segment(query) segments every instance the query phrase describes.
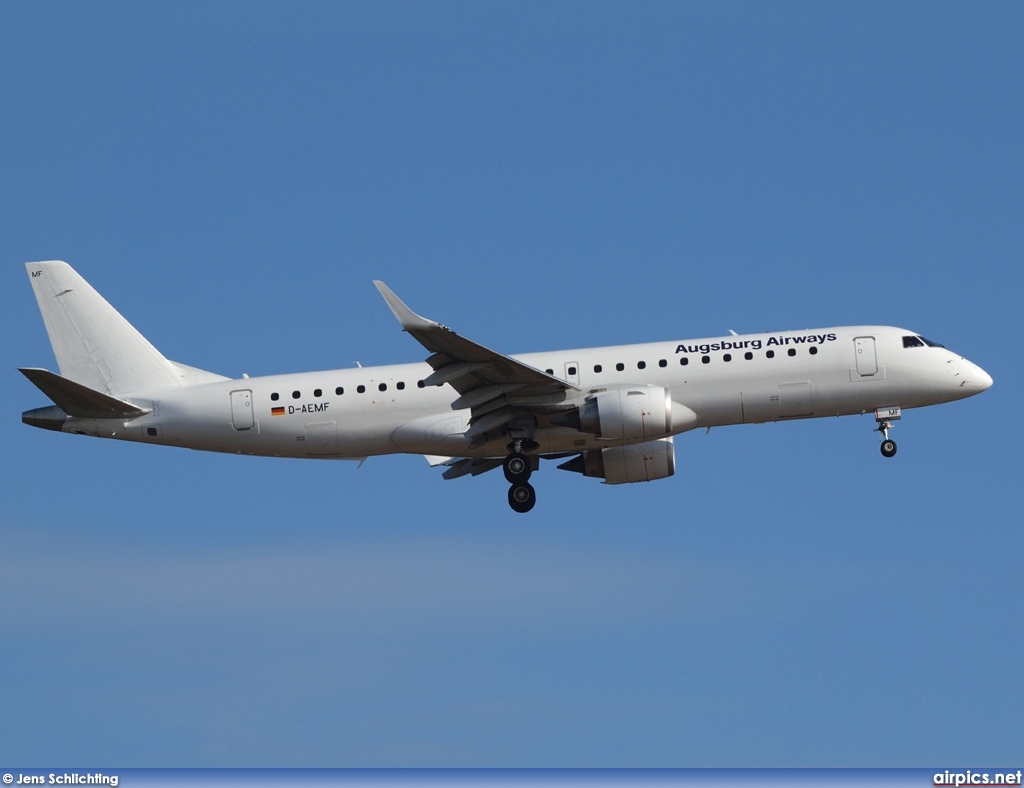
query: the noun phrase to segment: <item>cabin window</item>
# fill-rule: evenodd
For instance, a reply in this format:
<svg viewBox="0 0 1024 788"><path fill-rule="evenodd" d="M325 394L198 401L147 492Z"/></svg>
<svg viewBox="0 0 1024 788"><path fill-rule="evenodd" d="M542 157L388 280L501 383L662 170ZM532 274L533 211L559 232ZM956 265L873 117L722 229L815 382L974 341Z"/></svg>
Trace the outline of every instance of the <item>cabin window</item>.
<svg viewBox="0 0 1024 788"><path fill-rule="evenodd" d="M601 373L603 369L602 365L598 364L593 367L595 373Z"/></svg>
<svg viewBox="0 0 1024 788"><path fill-rule="evenodd" d="M359 394L365 393L366 388L364 387L366 386L361 384L357 386L357 393L361 393Z"/></svg>
<svg viewBox="0 0 1024 788"><path fill-rule="evenodd" d="M815 346L811 346L809 349L809 354L812 355L816 355L818 352L818 348Z"/></svg>
<svg viewBox="0 0 1024 788"><path fill-rule="evenodd" d="M322 390L318 388L314 390L314 397L318 398L322 397Z"/></svg>
<svg viewBox="0 0 1024 788"><path fill-rule="evenodd" d="M387 390L387 384L385 383L380 383L378 387L379 391L383 392Z"/></svg>
<svg viewBox="0 0 1024 788"><path fill-rule="evenodd" d="M925 346L919 337L915 336L903 336L903 348L917 347L921 347Z"/></svg>
<svg viewBox="0 0 1024 788"><path fill-rule="evenodd" d="M342 387L336 387L335 392L335 394L340 396L344 394L344 388Z"/></svg>
<svg viewBox="0 0 1024 788"><path fill-rule="evenodd" d="M424 388L425 386L425 384L423 380L418 380L417 383L418 388Z"/></svg>
<svg viewBox="0 0 1024 788"><path fill-rule="evenodd" d="M292 395L293 399L299 399L301 396L300 391L292 391Z"/></svg>
<svg viewBox="0 0 1024 788"><path fill-rule="evenodd" d="M709 364L711 359L709 355L705 355L701 357L701 362L704 364Z"/></svg>
<svg viewBox="0 0 1024 788"><path fill-rule="evenodd" d="M732 358L731 354L726 353L723 357L723 361L727 362L731 362Z"/></svg>
<svg viewBox="0 0 1024 788"><path fill-rule="evenodd" d="M659 362L659 367L663 368L667 367L667 363L668 363L666 359L660 359Z"/></svg>
<svg viewBox="0 0 1024 788"><path fill-rule="evenodd" d="M644 361L639 361L637 364L637 368L642 370L646 368L646 362Z"/></svg>
<svg viewBox="0 0 1024 788"><path fill-rule="evenodd" d="M689 362L688 357L684 356L680 359L680 366L684 366L688 365Z"/></svg>
<svg viewBox="0 0 1024 788"><path fill-rule="evenodd" d="M753 356L752 352L749 352L749 351L744 354L744 358L749 361L750 360L752 360Z"/></svg>
<svg viewBox="0 0 1024 788"><path fill-rule="evenodd" d="M768 359L774 358L775 354L773 350L767 350L765 356L766 354L766 358L770 358Z"/></svg>
<svg viewBox="0 0 1024 788"><path fill-rule="evenodd" d="M616 364L616 370L620 372L624 370L624 364L620 362Z"/></svg>
<svg viewBox="0 0 1024 788"><path fill-rule="evenodd" d="M273 393L272 393L270 397L272 401L278 401L279 399L279 393L275 392Z"/></svg>
<svg viewBox="0 0 1024 788"><path fill-rule="evenodd" d="M794 356L796 355L796 349L794 348L790 348L787 352L789 356L793 357Z"/></svg>
<svg viewBox="0 0 1024 788"><path fill-rule="evenodd" d="M577 368L574 366L570 366L567 371L568 375L571 376L575 376L577 373Z"/></svg>
<svg viewBox="0 0 1024 788"><path fill-rule="evenodd" d="M396 384L396 388L399 390L404 390L405 386L405 382L400 381Z"/></svg>
<svg viewBox="0 0 1024 788"><path fill-rule="evenodd" d="M158 431L157 429L153 427L149 427L148 429L147 427L147 434L152 437L156 437L158 435Z"/></svg>

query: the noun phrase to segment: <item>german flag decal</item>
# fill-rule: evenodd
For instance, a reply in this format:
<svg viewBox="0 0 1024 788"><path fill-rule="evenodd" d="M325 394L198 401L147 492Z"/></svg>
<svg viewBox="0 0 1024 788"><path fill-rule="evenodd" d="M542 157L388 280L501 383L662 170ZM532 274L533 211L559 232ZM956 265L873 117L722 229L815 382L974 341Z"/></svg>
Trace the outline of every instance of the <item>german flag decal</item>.
<svg viewBox="0 0 1024 788"><path fill-rule="evenodd" d="M276 416L285 415L285 407L272 407L272 416Z"/></svg>

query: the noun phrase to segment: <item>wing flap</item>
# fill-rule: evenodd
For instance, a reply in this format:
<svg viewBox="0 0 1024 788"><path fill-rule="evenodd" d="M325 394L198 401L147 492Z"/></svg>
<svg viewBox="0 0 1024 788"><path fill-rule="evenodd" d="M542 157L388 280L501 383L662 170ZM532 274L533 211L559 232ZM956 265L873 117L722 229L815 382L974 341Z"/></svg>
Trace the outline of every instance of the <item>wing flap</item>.
<svg viewBox="0 0 1024 788"><path fill-rule="evenodd" d="M446 480L450 480L467 475L476 476L494 469L502 465L502 459L484 459L466 458L451 463L449 468L443 472L442 477Z"/></svg>
<svg viewBox="0 0 1024 788"><path fill-rule="evenodd" d="M424 385L428 386L435 385L442 385L453 381L462 377L468 376L490 366L488 362L457 362L455 363L450 363L437 369L424 380Z"/></svg>
<svg viewBox="0 0 1024 788"><path fill-rule="evenodd" d="M510 384L508 385L493 385L481 387L459 397L452 404L452 409L456 410L466 408L471 408L475 410L496 399L521 388L526 384Z"/></svg>

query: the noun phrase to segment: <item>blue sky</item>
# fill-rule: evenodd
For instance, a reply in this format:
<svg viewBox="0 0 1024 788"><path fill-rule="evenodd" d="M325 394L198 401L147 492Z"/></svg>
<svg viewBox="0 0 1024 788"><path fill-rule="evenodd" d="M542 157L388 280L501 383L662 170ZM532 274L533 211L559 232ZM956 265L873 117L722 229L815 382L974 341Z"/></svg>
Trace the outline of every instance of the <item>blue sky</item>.
<svg viewBox="0 0 1024 788"><path fill-rule="evenodd" d="M1024 625L1019 396L1024 195L1023 10L1020 4L872 3L296 3L52 4L17 2L0 5L0 218L4 491L0 523L0 763L181 766L1019 766L1024 757ZM414 309L504 353L859 323L903 325L959 351L992 373L996 386L975 399L906 414L894 433L901 453L883 461L870 417L719 429L678 438L675 478L616 488L546 467L536 481L540 503L526 518L509 511L500 474L446 482L419 457L372 458L363 465L219 456L58 435L21 425L20 411L47 403L16 367L56 366L22 263L51 258L68 260L170 359L234 376L422 360L423 349L400 330L370 281L382 278Z"/></svg>

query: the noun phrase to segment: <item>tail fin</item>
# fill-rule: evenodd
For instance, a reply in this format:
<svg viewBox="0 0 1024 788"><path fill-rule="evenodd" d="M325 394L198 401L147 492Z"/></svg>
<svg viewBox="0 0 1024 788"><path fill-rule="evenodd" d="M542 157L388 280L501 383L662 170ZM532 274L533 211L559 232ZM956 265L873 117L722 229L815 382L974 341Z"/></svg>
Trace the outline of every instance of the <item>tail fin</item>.
<svg viewBox="0 0 1024 788"><path fill-rule="evenodd" d="M62 376L91 389L118 397L131 393L182 386L195 370L169 361L155 348L67 263L59 261L26 263L30 279ZM219 376L209 375L212 379L224 379Z"/></svg>

